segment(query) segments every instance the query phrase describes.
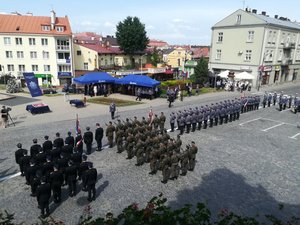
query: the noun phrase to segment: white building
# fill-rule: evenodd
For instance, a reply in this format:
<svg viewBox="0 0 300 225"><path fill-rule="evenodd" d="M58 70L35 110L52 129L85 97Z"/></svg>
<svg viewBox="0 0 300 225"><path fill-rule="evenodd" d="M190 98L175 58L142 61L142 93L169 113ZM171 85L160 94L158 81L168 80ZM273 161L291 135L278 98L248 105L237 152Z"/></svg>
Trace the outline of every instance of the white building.
<svg viewBox="0 0 300 225"><path fill-rule="evenodd" d="M238 10L217 23L212 28L211 50L209 66L211 70L217 73L227 70L236 73L246 71L250 73L254 76L253 85L257 86L289 81L300 80L300 25L295 22L291 22L289 19L277 16L271 17L264 12L257 14L257 10L245 9L247 10Z"/></svg>
<svg viewBox="0 0 300 225"><path fill-rule="evenodd" d="M51 11L51 17L39 16L34 16L31 14L22 15L17 13L11 15L5 14L0 14L0 74L10 73L16 77L21 76L23 72L33 72L39 80L39 84L50 82L54 85L60 85L70 81L73 75L72 50L72 33L68 17L56 17L55 11Z"/></svg>

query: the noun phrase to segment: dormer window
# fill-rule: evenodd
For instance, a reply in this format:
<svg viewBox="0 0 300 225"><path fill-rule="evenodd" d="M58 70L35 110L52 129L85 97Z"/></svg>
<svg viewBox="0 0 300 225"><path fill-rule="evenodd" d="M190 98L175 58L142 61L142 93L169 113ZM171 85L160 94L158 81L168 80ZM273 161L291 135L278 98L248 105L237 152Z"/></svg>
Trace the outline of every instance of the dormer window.
<svg viewBox="0 0 300 225"><path fill-rule="evenodd" d="M57 32L64 32L64 27L60 26L56 26L58 27L55 27Z"/></svg>
<svg viewBox="0 0 300 225"><path fill-rule="evenodd" d="M50 31L50 26L46 25L43 25L42 28L43 31Z"/></svg>

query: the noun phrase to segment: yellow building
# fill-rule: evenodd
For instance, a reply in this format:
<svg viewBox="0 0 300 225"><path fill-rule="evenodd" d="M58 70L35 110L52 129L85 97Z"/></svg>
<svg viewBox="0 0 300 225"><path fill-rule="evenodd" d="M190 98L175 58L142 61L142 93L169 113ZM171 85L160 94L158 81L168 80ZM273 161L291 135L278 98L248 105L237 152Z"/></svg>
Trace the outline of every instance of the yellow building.
<svg viewBox="0 0 300 225"><path fill-rule="evenodd" d="M187 60L191 60L192 57L191 52L183 48L171 48L173 49L168 49L163 51L163 61L168 65L173 67L174 68L178 68L182 70L184 70L184 64Z"/></svg>

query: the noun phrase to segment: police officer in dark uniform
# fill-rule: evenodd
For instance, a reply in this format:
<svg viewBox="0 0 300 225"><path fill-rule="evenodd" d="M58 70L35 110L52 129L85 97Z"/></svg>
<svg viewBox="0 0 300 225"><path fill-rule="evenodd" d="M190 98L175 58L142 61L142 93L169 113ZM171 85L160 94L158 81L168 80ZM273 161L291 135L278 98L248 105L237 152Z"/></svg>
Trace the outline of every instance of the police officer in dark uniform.
<svg viewBox="0 0 300 225"><path fill-rule="evenodd" d="M42 218L48 217L50 212L49 209L49 200L51 196L51 188L49 183L46 183L46 179L47 178L43 177L41 179L41 185L39 185L36 191L36 194L39 207L41 210L41 214Z"/></svg>
<svg viewBox="0 0 300 225"><path fill-rule="evenodd" d="M97 171L94 167L93 169L93 165L94 164L90 163L88 165L88 170L85 172L86 180L88 195L88 201L90 201L95 200L96 196L96 190L95 185L97 181L97 175L98 177Z"/></svg>
<svg viewBox="0 0 300 225"><path fill-rule="evenodd" d="M60 133L58 131L56 134L56 138L53 142L54 147L61 148L64 146L64 142L63 138L60 137Z"/></svg>
<svg viewBox="0 0 300 225"><path fill-rule="evenodd" d="M54 201L55 203L59 203L61 200L61 187L64 181L64 177L63 174L59 169L57 164L55 164L53 168L53 170L50 174L49 179L51 186L51 187L53 194Z"/></svg>
<svg viewBox="0 0 300 225"><path fill-rule="evenodd" d="M19 160L20 166L21 176L25 176L27 167L30 165L30 161L31 157L29 156L28 155L28 151L24 149L23 150L23 155Z"/></svg>
<svg viewBox="0 0 300 225"><path fill-rule="evenodd" d="M75 138L73 137L71 132L70 131L66 134L68 135L65 140L65 143L66 145L70 145L72 147L72 151L75 145Z"/></svg>
<svg viewBox="0 0 300 225"><path fill-rule="evenodd" d="M41 145L37 144L37 140L35 137L33 140L33 144L30 149L30 156L33 158L38 154L41 147Z"/></svg>
<svg viewBox="0 0 300 225"><path fill-rule="evenodd" d="M65 178L68 184L68 186L69 196L72 197L76 195L76 191L77 175L77 168L71 160L68 163L69 166L65 169Z"/></svg>
<svg viewBox="0 0 300 225"><path fill-rule="evenodd" d="M97 124L96 122L95 138L95 139L97 143L97 151L101 151L102 149L102 144L103 134L104 130L103 129L98 122Z"/></svg>
<svg viewBox="0 0 300 225"><path fill-rule="evenodd" d="M17 144L18 149L15 153L15 160L16 162L19 166L21 174L23 174L24 173L20 160L23 156L24 154L24 150L26 150L22 148L22 144L20 143Z"/></svg>
<svg viewBox="0 0 300 225"><path fill-rule="evenodd" d="M90 127L86 127L86 132L84 134L83 138L85 145L86 143L87 153L88 155L91 154L93 139L93 134L90 130Z"/></svg>
<svg viewBox="0 0 300 225"><path fill-rule="evenodd" d="M45 140L42 146L43 146L43 150L48 154L53 148L53 146L52 141L49 140L49 136L47 135L45 135L44 138Z"/></svg>

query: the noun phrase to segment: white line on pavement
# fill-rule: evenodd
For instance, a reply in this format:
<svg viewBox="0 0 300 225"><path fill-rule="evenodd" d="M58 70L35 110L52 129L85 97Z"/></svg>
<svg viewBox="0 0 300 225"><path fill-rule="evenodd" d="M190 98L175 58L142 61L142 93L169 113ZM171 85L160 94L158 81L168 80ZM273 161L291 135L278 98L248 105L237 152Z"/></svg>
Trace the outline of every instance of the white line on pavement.
<svg viewBox="0 0 300 225"><path fill-rule="evenodd" d="M295 139L297 140L297 138L296 137L300 135L300 133L297 133L297 134L291 137L288 138Z"/></svg>
<svg viewBox="0 0 300 225"><path fill-rule="evenodd" d="M0 182L11 179L12 178L16 177L22 174L20 173L22 172L18 172L18 173L6 176L0 178Z"/></svg>
<svg viewBox="0 0 300 225"><path fill-rule="evenodd" d="M279 124L278 124L263 130L262 131L266 132L271 129L275 128L284 124L286 123L281 123Z"/></svg>
<svg viewBox="0 0 300 225"><path fill-rule="evenodd" d="M265 118L261 118L262 120L266 120L279 123L284 123L281 121L276 120ZM289 123L284 122L285 126L286 125L295 126L297 125Z"/></svg>
<svg viewBox="0 0 300 225"><path fill-rule="evenodd" d="M255 118L257 119L250 120L243 123L238 124L241 126L243 126L245 124L256 121L257 120L262 119L260 118Z"/></svg>

